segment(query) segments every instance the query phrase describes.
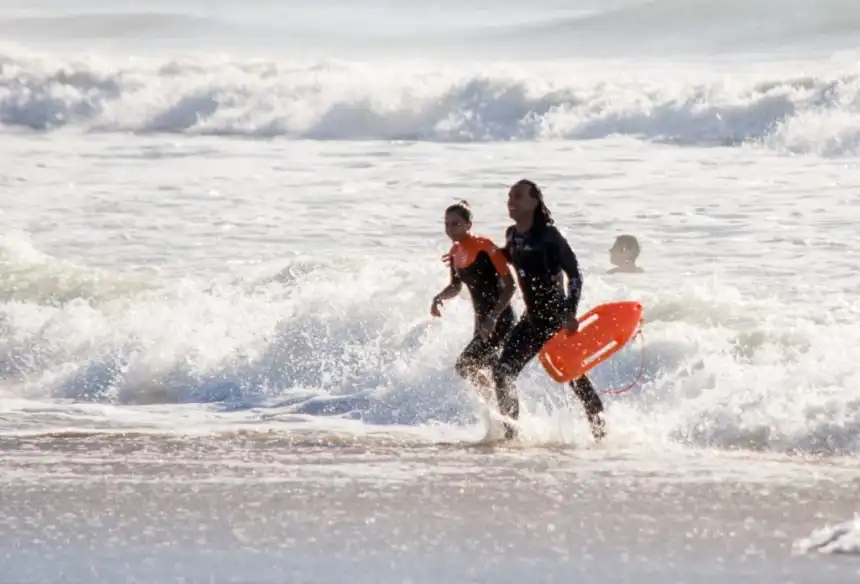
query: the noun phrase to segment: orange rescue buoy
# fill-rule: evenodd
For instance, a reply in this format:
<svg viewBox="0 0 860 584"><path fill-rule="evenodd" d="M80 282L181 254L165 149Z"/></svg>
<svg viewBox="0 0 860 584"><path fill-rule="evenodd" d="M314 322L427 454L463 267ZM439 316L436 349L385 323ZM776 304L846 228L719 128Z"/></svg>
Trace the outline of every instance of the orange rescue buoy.
<svg viewBox="0 0 860 584"><path fill-rule="evenodd" d="M563 329L555 334L541 349L539 360L547 372L556 382L564 383L578 378L622 348L636 333L642 322L643 309L640 303L633 301L619 301L599 305L588 312L579 319L579 327L577 333L569 334Z"/></svg>

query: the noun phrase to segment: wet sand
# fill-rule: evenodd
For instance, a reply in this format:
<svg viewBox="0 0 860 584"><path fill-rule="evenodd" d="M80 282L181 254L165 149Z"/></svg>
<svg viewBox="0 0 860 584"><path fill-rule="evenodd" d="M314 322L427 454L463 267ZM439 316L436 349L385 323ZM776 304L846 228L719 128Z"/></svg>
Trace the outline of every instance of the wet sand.
<svg viewBox="0 0 860 584"><path fill-rule="evenodd" d="M562 448L515 448L414 445L374 442L287 440L271 437L149 437L141 435L69 436L0 439L0 472L4 482L0 542L1 581L15 584L44 583L324 583L573 582L784 583L855 582L860 580L860 558L793 554L792 544L820 526L850 519L858 508L860 465L855 460L805 461L763 455L690 452L652 453Z"/></svg>

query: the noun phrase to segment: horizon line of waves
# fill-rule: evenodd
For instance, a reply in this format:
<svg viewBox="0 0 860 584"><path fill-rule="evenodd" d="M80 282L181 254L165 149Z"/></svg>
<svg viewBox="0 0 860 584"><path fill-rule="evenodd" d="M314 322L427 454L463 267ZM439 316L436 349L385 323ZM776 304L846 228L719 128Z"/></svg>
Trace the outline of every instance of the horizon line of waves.
<svg viewBox="0 0 860 584"><path fill-rule="evenodd" d="M846 71L785 75L759 73L722 76L662 72L663 78L639 79L586 72L574 79L560 69L549 75L506 68L481 72L431 66L419 71L393 68L382 72L371 65L320 63L311 66L267 61L247 62L208 60L176 61L119 67L101 64L0 56L0 127L50 131L66 128L90 132L173 133L203 135L326 140L396 140L453 142L556 140L596 140L620 135L678 146L759 146L781 151L837 156L856 154L860 145L860 74Z"/></svg>

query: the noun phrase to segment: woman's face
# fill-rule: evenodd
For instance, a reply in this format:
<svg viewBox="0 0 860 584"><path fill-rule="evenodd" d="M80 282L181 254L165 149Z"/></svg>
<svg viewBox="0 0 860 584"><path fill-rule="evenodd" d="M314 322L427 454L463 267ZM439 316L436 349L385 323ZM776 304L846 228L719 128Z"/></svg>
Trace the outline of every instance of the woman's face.
<svg viewBox="0 0 860 584"><path fill-rule="evenodd" d="M538 200L530 195L528 185L515 185L509 190L507 206L510 218L518 222L533 216L535 209L538 204Z"/></svg>
<svg viewBox="0 0 860 584"><path fill-rule="evenodd" d="M451 240L456 242L462 240L468 233L471 228L471 223L467 221L458 212L450 212L445 214L445 230L446 234Z"/></svg>

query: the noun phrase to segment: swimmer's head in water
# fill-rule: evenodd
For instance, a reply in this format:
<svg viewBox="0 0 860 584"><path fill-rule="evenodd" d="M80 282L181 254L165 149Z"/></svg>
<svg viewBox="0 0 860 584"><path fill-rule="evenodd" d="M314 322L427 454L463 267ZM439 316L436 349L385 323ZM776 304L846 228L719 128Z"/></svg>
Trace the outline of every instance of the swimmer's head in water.
<svg viewBox="0 0 860 584"><path fill-rule="evenodd" d="M616 266L621 266L634 264L640 253L640 246L636 237L631 235L620 235L616 240L610 251L610 262Z"/></svg>
<svg viewBox="0 0 860 584"><path fill-rule="evenodd" d="M466 237L472 225L472 214L467 201L460 201L459 203L449 206L445 212L445 232L452 241L460 241Z"/></svg>
<svg viewBox="0 0 860 584"><path fill-rule="evenodd" d="M509 189L507 206L510 218L519 223L532 217L535 225L543 226L552 224L553 222L550 212L544 202L542 191L535 183L527 179L521 179Z"/></svg>

